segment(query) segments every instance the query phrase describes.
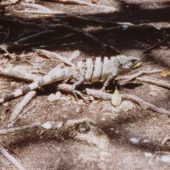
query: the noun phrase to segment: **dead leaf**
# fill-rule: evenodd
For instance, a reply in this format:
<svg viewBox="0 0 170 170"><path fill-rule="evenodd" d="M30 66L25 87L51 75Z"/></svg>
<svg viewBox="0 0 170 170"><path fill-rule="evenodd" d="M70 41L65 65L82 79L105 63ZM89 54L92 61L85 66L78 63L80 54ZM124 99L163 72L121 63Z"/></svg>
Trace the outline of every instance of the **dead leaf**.
<svg viewBox="0 0 170 170"><path fill-rule="evenodd" d="M170 75L170 72L167 70L163 70L160 74L161 77L166 77Z"/></svg>
<svg viewBox="0 0 170 170"><path fill-rule="evenodd" d="M112 96L111 101L112 105L115 106L115 107L120 105L122 100L122 98L117 88L116 88Z"/></svg>
<svg viewBox="0 0 170 170"><path fill-rule="evenodd" d="M142 66L142 62L139 62L135 64L133 68L137 68L141 66Z"/></svg>

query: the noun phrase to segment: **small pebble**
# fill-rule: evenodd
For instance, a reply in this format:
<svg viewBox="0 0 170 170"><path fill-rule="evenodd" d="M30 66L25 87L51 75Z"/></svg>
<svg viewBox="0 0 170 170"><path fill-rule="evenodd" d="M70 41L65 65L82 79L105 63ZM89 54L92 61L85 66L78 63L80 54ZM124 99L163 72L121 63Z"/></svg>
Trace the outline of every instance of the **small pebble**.
<svg viewBox="0 0 170 170"><path fill-rule="evenodd" d="M148 152L144 152L144 156L147 157L152 157L154 155L152 153Z"/></svg>
<svg viewBox="0 0 170 170"><path fill-rule="evenodd" d="M56 94L50 94L47 99L49 99L47 100L51 102L54 101L59 100L61 96L61 92L58 91Z"/></svg>
<svg viewBox="0 0 170 170"><path fill-rule="evenodd" d="M170 163L170 155L162 155L160 158L161 161L168 163Z"/></svg>
<svg viewBox="0 0 170 170"><path fill-rule="evenodd" d="M46 122L40 126L44 128L47 129L51 129L53 125L51 122Z"/></svg>
<svg viewBox="0 0 170 170"><path fill-rule="evenodd" d="M107 120L103 117L102 116L101 121L105 121Z"/></svg>
<svg viewBox="0 0 170 170"><path fill-rule="evenodd" d="M140 140L140 138L132 137L131 139L130 137L130 142L135 145L139 144Z"/></svg>

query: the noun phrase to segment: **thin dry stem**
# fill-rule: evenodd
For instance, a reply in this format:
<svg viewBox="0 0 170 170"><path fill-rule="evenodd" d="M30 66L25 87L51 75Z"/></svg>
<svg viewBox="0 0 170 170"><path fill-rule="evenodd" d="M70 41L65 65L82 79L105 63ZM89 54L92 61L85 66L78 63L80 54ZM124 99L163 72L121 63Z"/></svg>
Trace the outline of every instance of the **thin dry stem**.
<svg viewBox="0 0 170 170"><path fill-rule="evenodd" d="M74 65L70 60L65 57L58 54L54 52L51 52L47 50L37 49L36 51L38 54L47 56L51 58L52 59L61 61L66 64L70 66L74 66Z"/></svg>
<svg viewBox="0 0 170 170"><path fill-rule="evenodd" d="M34 75L35 74L24 73L14 70L16 69L8 68L9 67L4 68L0 67L0 75L7 76L14 78L21 79L28 81L34 81L38 79L38 76Z"/></svg>
<svg viewBox="0 0 170 170"><path fill-rule="evenodd" d="M122 78L124 82L128 82L135 79L140 76L144 74L148 74L161 73L159 72L164 71L160 69L158 70L153 70L145 71L143 70L131 75L127 76L119 76L115 79L118 80L122 80Z"/></svg>
<svg viewBox="0 0 170 170"><path fill-rule="evenodd" d="M15 133L29 129L37 127L39 128L50 129L58 129L63 127L64 125L64 123L62 122L46 121L48 122L41 123L37 122L27 125L16 127L9 128L5 129L0 129L0 135L6 135L11 133Z"/></svg>
<svg viewBox="0 0 170 170"><path fill-rule="evenodd" d="M19 116L23 110L26 105L28 105L28 103L30 103L32 99L36 96L36 91L30 91L29 93L25 95L21 102L18 104L17 105L13 111L10 118L8 122L8 127L12 127L18 119L19 117Z"/></svg>
<svg viewBox="0 0 170 170"><path fill-rule="evenodd" d="M159 86L169 89L170 89L170 82L158 79L147 76L148 77L139 77L135 79L140 81L149 83Z"/></svg>
<svg viewBox="0 0 170 170"><path fill-rule="evenodd" d="M166 108L161 108L154 105L148 102L137 96L129 94L121 94L122 98L128 100L130 100L136 103L145 109L149 109L156 112L170 116L170 111L165 109ZM111 100L112 94L106 93L98 90L86 89L86 93L89 95L93 96L93 97L102 99L107 100Z"/></svg>
<svg viewBox="0 0 170 170"><path fill-rule="evenodd" d="M5 157L17 168L19 169L17 170L26 170L20 162L13 156L12 156L6 148L0 144L0 153Z"/></svg>
<svg viewBox="0 0 170 170"><path fill-rule="evenodd" d="M88 6L98 8L102 8L111 12L117 11L117 9L116 8L104 5L100 5L86 2L82 0L54 0L61 3L75 3L75 4Z"/></svg>
<svg viewBox="0 0 170 170"><path fill-rule="evenodd" d="M0 135L5 135L9 133L14 133L18 131L22 131L28 129L39 126L40 125L42 124L40 123L32 123L32 124L19 127L10 128L6 129L0 129Z"/></svg>

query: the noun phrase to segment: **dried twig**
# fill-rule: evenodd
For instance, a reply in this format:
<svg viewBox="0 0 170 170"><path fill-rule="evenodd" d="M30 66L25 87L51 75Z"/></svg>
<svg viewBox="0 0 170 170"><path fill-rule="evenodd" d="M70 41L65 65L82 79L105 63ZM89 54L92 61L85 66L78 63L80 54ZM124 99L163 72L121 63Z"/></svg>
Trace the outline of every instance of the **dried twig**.
<svg viewBox="0 0 170 170"><path fill-rule="evenodd" d="M12 127L18 119L18 117L26 105L35 97L36 93L36 91L30 91L29 93L25 95L21 102L16 106L12 113L10 118L8 122L8 127Z"/></svg>
<svg viewBox="0 0 170 170"><path fill-rule="evenodd" d="M32 34L28 36L21 38L14 43L14 44L18 45L16 44L22 44L23 46L24 43L28 43L39 39L40 38L44 38L46 36L54 36L55 32L54 30L44 30L46 31L42 31L38 33Z"/></svg>
<svg viewBox="0 0 170 170"><path fill-rule="evenodd" d="M55 24L47 26L48 28L48 30L42 31L41 32L30 35L27 36L20 39L13 43L15 44L13 45L27 46L28 43L33 42L40 41L41 39L45 39L45 35L46 36L49 38L53 39L59 36L57 33L62 30L62 31L66 31L66 33L74 33L81 36L84 40L89 42L92 43L102 50L105 51L107 49L113 50L118 53L120 53L120 51L116 49L116 48L105 43L100 40L90 33L87 32L81 29L76 28L65 24Z"/></svg>
<svg viewBox="0 0 170 170"><path fill-rule="evenodd" d="M122 98L125 99L130 100L136 103L142 107L146 109L149 109L156 112L170 116L170 111L163 108L160 108L144 100L137 96L129 94L121 94ZM92 95L94 97L107 100L111 100L112 94L106 93L98 90L86 89L86 93L89 95Z"/></svg>
<svg viewBox="0 0 170 170"><path fill-rule="evenodd" d="M140 71L134 74L127 76L120 76L116 77L116 80L122 80L122 78L124 82L128 82L135 79L136 78L144 74L151 74L158 73L164 70L157 70L143 71L144 70Z"/></svg>
<svg viewBox="0 0 170 170"><path fill-rule="evenodd" d="M48 122L41 123L37 122L27 125L16 127L4 129L0 129L0 135L6 135L11 133L15 133L29 129L37 127L37 128L52 129L59 129L63 127L64 125L64 123L60 121L56 122L52 121L46 121Z"/></svg>
<svg viewBox="0 0 170 170"><path fill-rule="evenodd" d="M36 52L41 55L44 55L56 60L56 59L63 62L64 63L71 66L75 66L74 65L69 59L54 52L51 52L47 50L37 49L36 48Z"/></svg>
<svg viewBox="0 0 170 170"><path fill-rule="evenodd" d="M0 67L0 75L7 76L14 78L26 80L26 81L30 81L34 80L34 81L38 79L38 76L37 76L33 74L25 73L20 72L22 71L18 71L10 67L8 67L4 68Z"/></svg>
<svg viewBox="0 0 170 170"><path fill-rule="evenodd" d="M0 129L0 135L5 135L9 133L13 133L18 131L22 131L28 129L39 126L42 124L40 123L33 123L28 125L17 127L5 129Z"/></svg>
<svg viewBox="0 0 170 170"><path fill-rule="evenodd" d="M62 3L70 3L68 4L72 3L75 4L88 6L98 8L102 8L108 10L109 12L113 12L118 10L116 8L104 5L100 5L86 2L83 0L54 0L54 1Z"/></svg>
<svg viewBox="0 0 170 170"><path fill-rule="evenodd" d="M17 18L9 16L0 15L0 21L1 25L9 27L13 27L16 26L14 27L29 28L33 29L37 28L42 29L42 25L40 24L38 24L34 22L27 22Z"/></svg>
<svg viewBox="0 0 170 170"><path fill-rule="evenodd" d="M21 10L17 10L13 8L12 10L17 13L24 13L33 14L37 14L52 15L59 14L63 14L66 12L62 11L58 11L54 10L56 11L50 9L50 8L45 7L39 4L31 3L21 2L20 5L26 8L29 8L27 9ZM31 7L32 9L32 10L30 9Z"/></svg>
<svg viewBox="0 0 170 170"><path fill-rule="evenodd" d="M147 76L148 77L144 76L146 77L139 77L135 79L140 81L149 83L154 84L160 86L164 88L170 89L170 82L158 79Z"/></svg>
<svg viewBox="0 0 170 170"><path fill-rule="evenodd" d="M162 140L161 145L164 146L169 140L170 142L170 136L167 136Z"/></svg>
<svg viewBox="0 0 170 170"><path fill-rule="evenodd" d="M169 39L165 38L163 40L155 44L143 51L143 54L147 53L148 52L149 52L155 48L156 48L164 43Z"/></svg>
<svg viewBox="0 0 170 170"><path fill-rule="evenodd" d="M6 148L0 144L0 153L10 161L14 166L20 170L27 170L22 166L24 165L20 165L22 164L13 156L12 156Z"/></svg>

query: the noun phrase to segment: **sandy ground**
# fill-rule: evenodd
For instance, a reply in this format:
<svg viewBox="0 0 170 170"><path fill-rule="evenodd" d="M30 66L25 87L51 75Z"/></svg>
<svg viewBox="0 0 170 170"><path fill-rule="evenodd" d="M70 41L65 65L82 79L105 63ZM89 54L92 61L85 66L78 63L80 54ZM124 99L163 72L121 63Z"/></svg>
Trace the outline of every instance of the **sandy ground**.
<svg viewBox="0 0 170 170"><path fill-rule="evenodd" d="M56 92L56 86L53 85L40 90L38 94L24 110L26 112L17 123L16 126L28 124L37 121L43 122L47 121L66 122L70 121L70 125L64 131L60 132L54 130L50 131L37 128L6 136L0 136L0 142L10 150L12 154L17 157L25 168L29 170L78 170L82 169L103 170L166 170L170 169L170 155L166 154L170 149L170 143L167 142L163 147L161 143L165 137L170 136L170 122L169 117L158 113L143 109L130 101L123 101L120 107L121 112L115 112L115 108L111 105L110 101L104 101L93 99L90 103L86 103L81 100L77 101L72 95L66 94L62 94L58 100L51 102L47 100L49 95ZM142 51L162 38L161 35L151 31L145 32L139 31L119 32L119 31L108 34L96 35L100 38L114 45L121 50L124 54L136 56L142 59L143 63L142 67L134 70L133 72L150 69L160 68L169 70L170 66L170 59L169 42L165 43L148 53L142 56ZM111 19L117 21L125 22L132 21L141 21L152 22L153 25L160 27L168 32L169 22L170 19L168 15L170 1L143 1L131 0L121 1L104 0L97 3L115 7L119 10L111 15L104 14L107 20ZM149 84L136 82L134 87L130 86L120 87L120 92L124 92L137 95L150 102L156 105L170 110L170 91L164 88ZM46 72L56 65L56 62L28 53L29 54L22 58L18 57L17 61L7 58L1 58L0 65L10 64L21 65L25 64L28 71L33 70L35 66ZM74 50L81 50L81 55L78 59L89 57L95 57L99 54L90 47L84 44L70 46L56 51L65 56L70 56ZM62 9L73 12L90 13L101 12L101 9L86 7L68 6L51 3L40 2L54 9ZM2 96L8 92L26 83L4 77L0 77L0 95ZM22 99L19 98L0 106L1 119L0 122L1 127L5 126L8 117L15 106ZM15 168L0 154L0 170L15 170ZM153 74L152 77L170 81L170 75L164 78L157 74ZM154 156L155 152L159 154Z"/></svg>

